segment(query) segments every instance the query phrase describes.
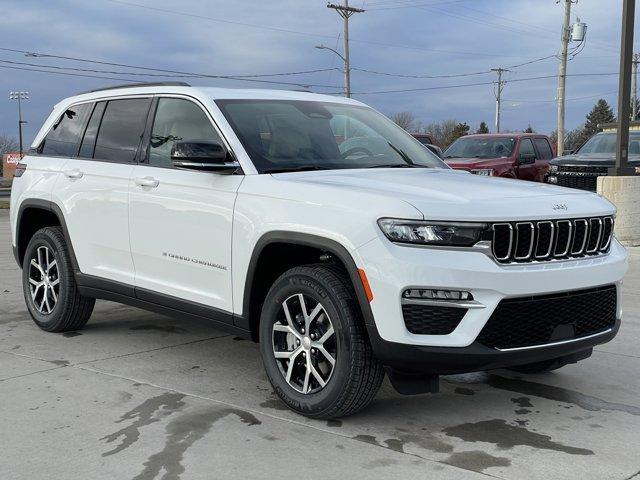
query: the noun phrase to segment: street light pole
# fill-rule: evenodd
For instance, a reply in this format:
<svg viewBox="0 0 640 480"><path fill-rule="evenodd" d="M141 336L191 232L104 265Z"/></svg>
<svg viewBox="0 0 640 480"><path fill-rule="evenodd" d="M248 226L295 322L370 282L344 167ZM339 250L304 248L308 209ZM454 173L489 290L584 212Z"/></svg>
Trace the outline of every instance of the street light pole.
<svg viewBox="0 0 640 480"><path fill-rule="evenodd" d="M618 121L616 153L616 163L615 167L609 169L609 176L626 176L635 175L635 168L628 165L629 123L630 117L629 113L630 105L631 83L631 78L633 58L634 17L635 11L635 0L623 0L623 7L619 81L618 104Z"/></svg>
<svg viewBox="0 0 640 480"><path fill-rule="evenodd" d="M23 146L22 125L28 122L22 120L21 107L21 100L29 100L29 92L19 91L13 91L9 93L9 99L13 100L17 100L18 104L19 122L18 120L19 139L20 159L23 155Z"/></svg>
<svg viewBox="0 0 640 480"><path fill-rule="evenodd" d="M338 54L343 59L344 65L344 80L345 96L349 98L351 97L350 66L349 41L349 18L356 13L361 13L366 10L352 7L348 6L348 0L344 0L344 5L340 5L331 3L327 4L327 7L336 10L343 19L344 27L344 32L343 36L344 44L344 56ZM335 52L335 50L326 48Z"/></svg>

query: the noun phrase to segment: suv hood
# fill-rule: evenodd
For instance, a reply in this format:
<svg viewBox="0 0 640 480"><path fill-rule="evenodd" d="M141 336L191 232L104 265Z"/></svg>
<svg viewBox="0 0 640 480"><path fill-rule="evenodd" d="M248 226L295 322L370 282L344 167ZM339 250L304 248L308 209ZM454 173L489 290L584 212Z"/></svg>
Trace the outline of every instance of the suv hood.
<svg viewBox="0 0 640 480"><path fill-rule="evenodd" d="M372 204L367 201L367 196L386 197L389 204L396 200L402 200L412 205L427 218L435 220L460 220L491 221L513 219L569 218L584 215L604 215L614 213L612 204L593 193L539 183L492 177L484 177L450 169L412 169L340 170L277 174L273 178L305 185L301 190L305 192L307 201L311 200L326 203L339 202L341 198L340 191L349 192L362 201L362 213L373 213L380 216L393 214L389 212L370 212Z"/></svg>
<svg viewBox="0 0 640 480"><path fill-rule="evenodd" d="M550 161L550 165L582 165L603 166L607 167L615 165L615 154L582 154L578 153L576 154L566 155L558 157ZM628 162L640 166L640 155L629 155Z"/></svg>
<svg viewBox="0 0 640 480"><path fill-rule="evenodd" d="M514 162L510 157L482 158L473 158L445 158L444 161L451 167L457 169L469 169L488 168L492 168L498 165L504 165Z"/></svg>

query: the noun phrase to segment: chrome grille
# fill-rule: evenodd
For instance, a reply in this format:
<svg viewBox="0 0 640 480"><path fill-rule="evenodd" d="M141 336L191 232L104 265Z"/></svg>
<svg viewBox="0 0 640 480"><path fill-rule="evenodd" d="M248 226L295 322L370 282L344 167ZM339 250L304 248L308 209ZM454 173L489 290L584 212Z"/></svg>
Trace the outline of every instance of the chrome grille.
<svg viewBox="0 0 640 480"><path fill-rule="evenodd" d="M499 223L492 224L492 250L494 258L501 263L524 263L532 261L544 261L555 259L577 258L605 253L610 247L615 222L611 216L601 217L570 219Z"/></svg>

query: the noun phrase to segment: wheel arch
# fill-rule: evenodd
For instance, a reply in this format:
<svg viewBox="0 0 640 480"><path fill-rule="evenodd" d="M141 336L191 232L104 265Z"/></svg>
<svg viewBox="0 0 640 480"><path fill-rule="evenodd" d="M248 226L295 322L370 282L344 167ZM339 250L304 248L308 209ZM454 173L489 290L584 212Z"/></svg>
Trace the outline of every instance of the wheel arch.
<svg viewBox="0 0 640 480"><path fill-rule="evenodd" d="M321 255L326 255L344 268L355 291L359 306L366 324L373 325L373 316L359 272L353 257L345 247L337 241L324 237L304 233L284 231L273 231L265 234L259 239L253 250L245 279L242 313L242 317L235 320L243 325L238 325L250 331L253 340L257 341L261 307L268 291L274 280L282 273L292 267L306 263L316 263L321 261ZM279 258L271 259L268 254L280 254L287 249L287 256L292 253L291 258L283 262ZM306 256L318 254L314 261L301 263L295 260L302 259ZM272 264L276 266L275 270L267 272L261 272L259 267Z"/></svg>
<svg viewBox="0 0 640 480"><path fill-rule="evenodd" d="M68 247L73 269L77 272L79 269L77 261L69 235L62 209L56 204L50 201L39 199L26 199L20 205L16 220L16 244L14 248L14 256L19 266L22 267L26 248L33 234L38 230L47 226L59 226L62 228Z"/></svg>

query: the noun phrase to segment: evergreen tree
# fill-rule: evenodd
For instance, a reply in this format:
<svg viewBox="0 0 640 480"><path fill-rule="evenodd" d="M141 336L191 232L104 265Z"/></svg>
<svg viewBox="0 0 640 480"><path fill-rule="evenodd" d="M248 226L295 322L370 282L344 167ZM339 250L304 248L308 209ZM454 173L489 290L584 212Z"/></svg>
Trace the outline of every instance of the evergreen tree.
<svg viewBox="0 0 640 480"><path fill-rule="evenodd" d="M454 128L447 142L447 146L453 143L457 139L468 134L470 129L469 125L465 123L458 123Z"/></svg>
<svg viewBox="0 0 640 480"><path fill-rule="evenodd" d="M605 123L615 122L616 120L613 110L604 99L599 99L591 111L586 117L586 121L582 133L582 137L585 141L593 135L598 132L598 125Z"/></svg>
<svg viewBox="0 0 640 480"><path fill-rule="evenodd" d="M489 133L489 129L487 125L484 121L482 121L479 126L479 127L476 132L478 134L485 134Z"/></svg>

